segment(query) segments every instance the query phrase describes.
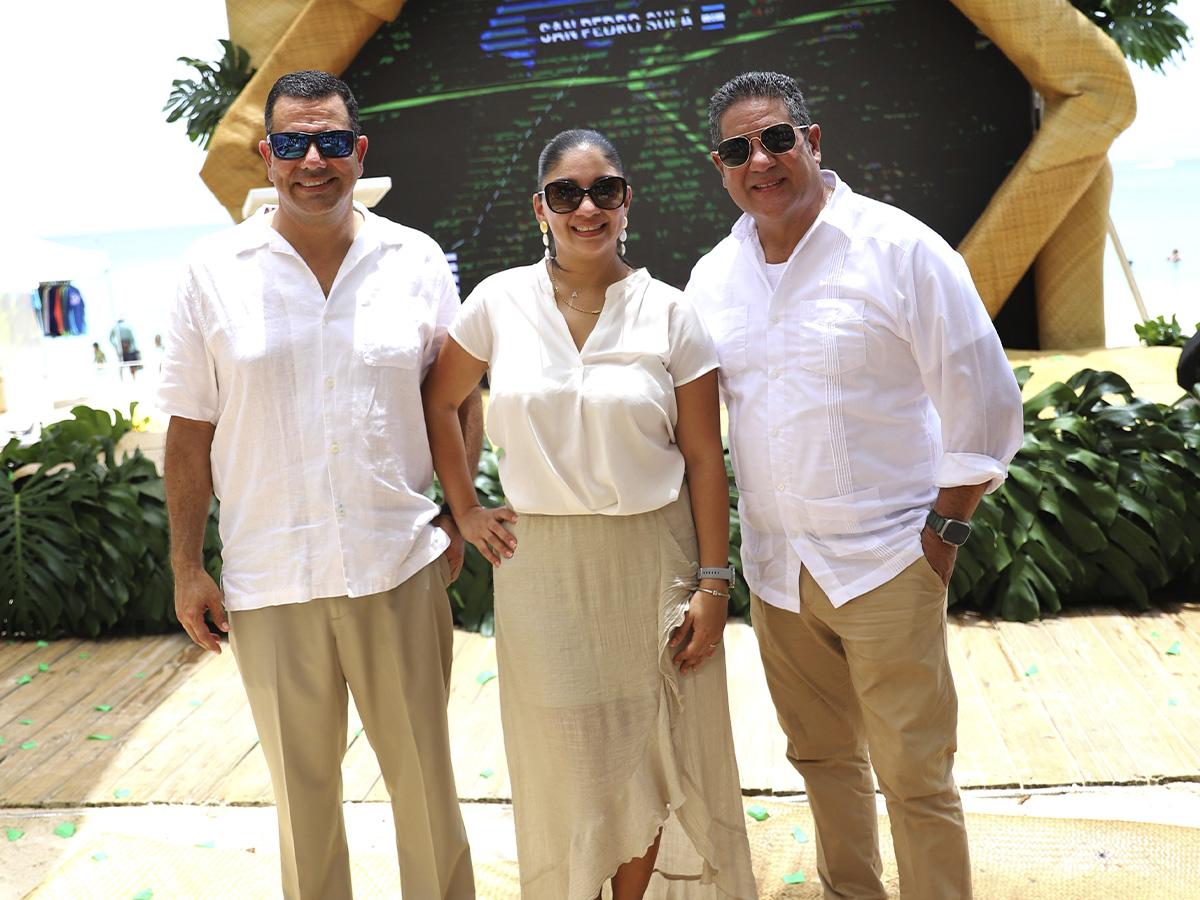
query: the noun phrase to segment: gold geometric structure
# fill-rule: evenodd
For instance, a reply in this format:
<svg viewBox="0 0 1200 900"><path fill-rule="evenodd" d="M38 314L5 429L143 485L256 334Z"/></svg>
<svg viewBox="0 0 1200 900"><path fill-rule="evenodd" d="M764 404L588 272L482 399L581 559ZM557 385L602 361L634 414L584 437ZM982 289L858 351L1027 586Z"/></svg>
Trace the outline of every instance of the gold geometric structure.
<svg viewBox="0 0 1200 900"><path fill-rule="evenodd" d="M1112 177L1106 154L1116 136L1133 121L1136 107L1131 79L1118 46L1065 0L949 0L1007 56L1045 101L1041 128L959 246L989 312L994 318L1030 265L1034 266L1039 339L1043 349L1104 346L1103 255ZM257 147L262 133L262 109L271 86L279 76L298 69L321 69L340 75L381 24L398 16L405 0L226 0L232 41L248 49L257 71L217 127L200 176L236 222L248 190L267 184Z"/></svg>
<svg viewBox="0 0 1200 900"><path fill-rule="evenodd" d="M395 19L405 0L273 0L268 4L257 0L226 0L231 39L249 51L256 73L229 108L215 132L200 174L207 186L236 222L241 220L241 207L250 188L269 186L258 145L263 135L263 109L271 87L278 78L291 71L315 69L341 74L350 64L359 50L383 23Z"/></svg>
<svg viewBox="0 0 1200 900"><path fill-rule="evenodd" d="M1014 64L1044 99L1044 113L1039 131L959 246L989 312L994 318L1032 262L1034 267L1039 338L1042 348L1104 347L1103 260L1112 176L1106 153L1117 135L1133 121L1136 109L1133 87L1124 58L1116 44L1065 0L951 0Z"/></svg>

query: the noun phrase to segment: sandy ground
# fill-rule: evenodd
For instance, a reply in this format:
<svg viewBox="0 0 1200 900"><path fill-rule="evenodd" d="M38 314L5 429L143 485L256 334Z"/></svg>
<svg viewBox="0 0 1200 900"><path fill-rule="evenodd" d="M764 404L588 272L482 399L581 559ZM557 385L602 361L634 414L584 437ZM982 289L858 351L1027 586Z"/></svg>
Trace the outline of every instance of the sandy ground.
<svg viewBox="0 0 1200 900"><path fill-rule="evenodd" d="M81 841L100 842L105 836L166 840L187 847L202 844L228 850L243 850L275 857L277 851L274 807L156 806L149 805L71 809L0 809L0 832L15 828L26 833L17 841L8 841L0 834L0 898L17 900L39 885ZM1200 827L1200 783L1181 782L1164 785L1050 789L1030 792L1000 791L974 791L963 793L967 812L1056 818L1119 820ZM463 813L476 861L515 861L511 805L496 803L463 803ZM391 855L394 840L389 806L381 803L345 804L346 826L352 854ZM54 835L55 826L70 821L78 830L71 839ZM237 872L223 872L222 877L236 879ZM803 796L788 801L803 804Z"/></svg>

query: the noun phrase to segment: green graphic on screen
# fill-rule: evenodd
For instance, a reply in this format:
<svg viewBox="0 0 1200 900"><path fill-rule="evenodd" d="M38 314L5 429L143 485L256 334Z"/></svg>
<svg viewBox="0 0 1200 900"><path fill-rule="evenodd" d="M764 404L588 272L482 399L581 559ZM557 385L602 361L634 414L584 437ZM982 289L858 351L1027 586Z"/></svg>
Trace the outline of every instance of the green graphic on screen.
<svg viewBox="0 0 1200 900"><path fill-rule="evenodd" d="M725 194L708 155L707 100L716 87L741 70L772 69L795 76L822 131L823 162L858 191L899 206L931 225L953 244L961 240L1032 137L1030 89L1015 67L946 0L826 3L765 0L696 4L644 2L475 2L471 0L409 0L395 22L383 25L345 73L363 108L363 128L370 140L366 175L389 175L394 186L377 211L434 235L455 265L464 297L488 273L538 260L543 250L531 209L538 153L549 138L566 127L593 127L611 138L622 155L635 195L629 218L628 258L667 282L683 286L696 259L728 233L739 212Z"/></svg>

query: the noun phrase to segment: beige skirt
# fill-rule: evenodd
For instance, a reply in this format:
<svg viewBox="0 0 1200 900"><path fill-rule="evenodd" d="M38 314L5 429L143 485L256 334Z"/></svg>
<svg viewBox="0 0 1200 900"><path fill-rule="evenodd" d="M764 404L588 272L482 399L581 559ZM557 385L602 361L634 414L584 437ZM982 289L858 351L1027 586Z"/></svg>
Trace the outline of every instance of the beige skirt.
<svg viewBox="0 0 1200 900"><path fill-rule="evenodd" d="M621 864L644 855L661 827L664 834L647 898L751 898L756 897L730 723L723 647L697 671L682 676L671 662L670 633L682 621L694 582L698 549L686 489L679 500L659 510L634 516L546 516L522 514L516 528L518 551L495 571L495 613L500 698L505 745L511 780L523 900L593 900Z"/></svg>

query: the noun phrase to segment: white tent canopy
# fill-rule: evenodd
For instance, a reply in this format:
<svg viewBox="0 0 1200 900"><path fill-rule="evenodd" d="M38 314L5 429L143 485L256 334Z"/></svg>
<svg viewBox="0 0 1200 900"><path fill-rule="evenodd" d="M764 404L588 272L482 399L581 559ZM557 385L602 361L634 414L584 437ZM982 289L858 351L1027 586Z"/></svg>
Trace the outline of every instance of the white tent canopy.
<svg viewBox="0 0 1200 900"><path fill-rule="evenodd" d="M102 277L110 268L108 255L101 251L77 248L38 238L0 231L0 293L23 293L36 289L39 283L50 281L94 279Z"/></svg>
<svg viewBox="0 0 1200 900"><path fill-rule="evenodd" d="M31 297L41 282L70 281L79 288L88 304L89 329L112 318L108 279L110 264L105 252L78 248L12 232L11 227L0 232L0 414L7 408L8 415L21 429L33 421L44 421L56 401L78 391L78 385L90 370L90 340L106 340L99 336L44 339L34 316Z"/></svg>

